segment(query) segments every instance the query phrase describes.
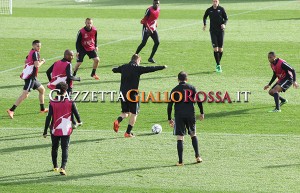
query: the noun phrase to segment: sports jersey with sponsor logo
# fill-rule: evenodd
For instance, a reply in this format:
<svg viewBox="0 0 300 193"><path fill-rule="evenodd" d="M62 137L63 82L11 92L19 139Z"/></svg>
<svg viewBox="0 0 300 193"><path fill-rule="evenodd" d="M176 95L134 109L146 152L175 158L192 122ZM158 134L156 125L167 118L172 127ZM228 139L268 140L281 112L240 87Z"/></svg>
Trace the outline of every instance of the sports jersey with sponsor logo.
<svg viewBox="0 0 300 193"><path fill-rule="evenodd" d="M87 31L85 27L80 30L78 36L80 35L81 37L81 42L80 42L83 48L87 51L91 51L95 50L96 46L97 30L94 26L90 29L92 30Z"/></svg>

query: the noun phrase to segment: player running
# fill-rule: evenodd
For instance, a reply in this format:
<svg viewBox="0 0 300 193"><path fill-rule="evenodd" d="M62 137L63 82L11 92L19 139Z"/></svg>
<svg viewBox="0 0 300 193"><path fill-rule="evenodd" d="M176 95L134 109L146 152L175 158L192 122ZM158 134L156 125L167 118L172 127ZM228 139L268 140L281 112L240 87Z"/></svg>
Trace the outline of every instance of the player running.
<svg viewBox="0 0 300 193"><path fill-rule="evenodd" d="M136 54L139 54L140 52L146 44L149 37L149 36L153 39L154 43L151 54L148 60L148 62L155 63L155 61L153 58L155 54L160 43L158 34L157 29L157 21L160 13L160 9L159 6L160 2L158 0L154 0L153 3L153 5L149 7L146 11L144 18L141 20L141 24L143 24L142 37L142 41L140 45L138 47L136 51Z"/></svg>
<svg viewBox="0 0 300 193"><path fill-rule="evenodd" d="M275 80L277 76L278 80L269 91L269 94L274 97L275 105L275 109L268 112L281 112L280 106L284 105L289 101L279 96L279 92L284 92L292 85L296 88L300 87L296 81L296 73L295 71L287 62L280 58L277 58L275 52L269 52L268 55L268 59L270 63L270 65L273 71L273 76L269 83L269 84L264 87L264 90L268 89ZM279 100L281 101L279 104Z"/></svg>
<svg viewBox="0 0 300 193"><path fill-rule="evenodd" d="M32 48L26 58L25 62L25 66L21 75L20 74L20 78L24 80L25 84L23 88L23 92L22 93L11 108L7 110L7 112L10 118L13 119L15 110L29 95L32 88L34 90L37 89L39 93L40 109L40 113L44 113L48 112L48 109L44 107L44 97L45 89L37 79L38 71L39 67L45 63L45 59L40 59L40 55L39 53L42 46L40 41L35 39L32 43Z"/></svg>

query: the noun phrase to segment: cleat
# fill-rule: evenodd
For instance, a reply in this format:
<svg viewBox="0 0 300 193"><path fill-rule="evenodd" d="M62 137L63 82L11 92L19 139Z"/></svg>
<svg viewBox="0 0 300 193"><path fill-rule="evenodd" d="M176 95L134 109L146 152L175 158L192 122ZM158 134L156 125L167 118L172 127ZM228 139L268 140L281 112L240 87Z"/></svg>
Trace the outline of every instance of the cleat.
<svg viewBox="0 0 300 193"><path fill-rule="evenodd" d="M40 113L47 113L49 111L48 108L44 108L46 109L40 111Z"/></svg>
<svg viewBox="0 0 300 193"><path fill-rule="evenodd" d="M202 158L200 156L196 158L196 163L200 163L203 162Z"/></svg>
<svg viewBox="0 0 300 193"><path fill-rule="evenodd" d="M61 175L67 175L65 169L61 168L60 167L60 171L59 171Z"/></svg>
<svg viewBox="0 0 300 193"><path fill-rule="evenodd" d="M119 124L118 120L115 120L113 124L113 130L117 133L118 133L119 125Z"/></svg>
<svg viewBox="0 0 300 193"><path fill-rule="evenodd" d="M182 163L178 163L180 162L176 163L176 166L184 166L184 164Z"/></svg>
<svg viewBox="0 0 300 193"><path fill-rule="evenodd" d="M53 168L54 173L55 172L59 172L59 168Z"/></svg>
<svg viewBox="0 0 300 193"><path fill-rule="evenodd" d="M279 110L275 108L275 109L269 111L267 112L272 113L281 112L280 108Z"/></svg>
<svg viewBox="0 0 300 193"><path fill-rule="evenodd" d="M12 111L9 109L8 108L7 112L10 118L13 119L14 113L14 111Z"/></svg>
<svg viewBox="0 0 300 193"><path fill-rule="evenodd" d="M217 72L221 73L222 71L221 65L219 65L219 71Z"/></svg>
<svg viewBox="0 0 300 193"><path fill-rule="evenodd" d="M215 71L218 72L219 72L219 65L216 65Z"/></svg>
<svg viewBox="0 0 300 193"><path fill-rule="evenodd" d="M135 136L134 137L133 133L128 134L128 133L125 132L124 135L125 138L134 138Z"/></svg>
<svg viewBox="0 0 300 193"><path fill-rule="evenodd" d="M285 101L280 103L280 107L281 106L288 103L288 102L287 98Z"/></svg>
<svg viewBox="0 0 300 193"><path fill-rule="evenodd" d="M222 71L221 65L216 65L216 71L217 73L221 73Z"/></svg>
<svg viewBox="0 0 300 193"><path fill-rule="evenodd" d="M95 74L90 76L96 80L99 80L99 77Z"/></svg>
<svg viewBox="0 0 300 193"><path fill-rule="evenodd" d="M152 63L156 63L156 62L153 58L149 58L148 61L148 62Z"/></svg>

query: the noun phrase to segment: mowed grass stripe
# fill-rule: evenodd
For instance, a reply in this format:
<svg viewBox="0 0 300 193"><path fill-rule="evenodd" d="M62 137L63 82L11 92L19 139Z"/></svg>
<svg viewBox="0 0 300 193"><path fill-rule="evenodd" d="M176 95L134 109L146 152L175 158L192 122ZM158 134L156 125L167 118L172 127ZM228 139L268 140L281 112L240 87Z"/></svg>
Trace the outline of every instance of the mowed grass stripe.
<svg viewBox="0 0 300 193"><path fill-rule="evenodd" d="M0 176L0 185L17 185L42 184L50 186L55 182L55 186L60 185L90 186L119 187L129 186L135 188L159 188L163 190L212 191L251 192L255 191L272 192L281 192L287 189L292 192L299 190L297 179L299 163L297 161L299 136L247 135L228 135L205 133L199 134L200 147L204 160L203 164L197 165L192 164L194 160L190 139L186 137L184 153L185 167L179 168L174 166L177 160L176 145L176 139L169 133L164 133L157 135L141 135L133 139L127 139L106 131L89 132L74 131L71 141L68 168L69 176L62 179L50 172L51 167L50 154L50 139L37 138L35 133L27 135L23 130L0 130L1 136L10 133L14 136L2 138L0 151L2 155L3 167L8 168ZM174 176L184 184L190 185L172 184ZM151 182L154 178L157 182L154 187ZM20 137L25 134L23 139L11 140ZM279 185L274 185L272 181L277 181ZM37 155L39 158L37 163L35 160ZM189 179L185 176L194 176ZM30 134L33 129L29 129ZM35 163L33 168L30 166ZM130 166L123 169L126 165ZM4 161L10 159L10 162Z"/></svg>

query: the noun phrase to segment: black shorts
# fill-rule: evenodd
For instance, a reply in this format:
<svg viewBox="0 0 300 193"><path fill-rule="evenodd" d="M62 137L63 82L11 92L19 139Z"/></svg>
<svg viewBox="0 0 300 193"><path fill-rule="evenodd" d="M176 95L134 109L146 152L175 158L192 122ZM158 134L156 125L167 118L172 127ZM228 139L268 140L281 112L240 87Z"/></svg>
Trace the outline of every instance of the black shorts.
<svg viewBox="0 0 300 193"><path fill-rule="evenodd" d="M157 30L153 31L153 33L152 33L145 27L143 27L142 36L142 42L146 44L147 41L150 36L153 40L155 44L159 44L160 42Z"/></svg>
<svg viewBox="0 0 300 193"><path fill-rule="evenodd" d="M25 86L24 84L23 90L25 90L29 92L30 92L32 88L34 90L40 87L41 86L41 82L40 84L39 81L35 79L26 79L24 80L25 82Z"/></svg>
<svg viewBox="0 0 300 193"><path fill-rule="evenodd" d="M272 90L276 85L280 85L280 87L281 87L283 92L284 92L293 84L293 80L291 79L283 79L281 80L275 84L273 85Z"/></svg>
<svg viewBox="0 0 300 193"><path fill-rule="evenodd" d="M212 45L214 49L216 47L222 48L223 46L224 35L224 31L210 31Z"/></svg>
<svg viewBox="0 0 300 193"><path fill-rule="evenodd" d="M120 112L124 113L128 113L129 112L133 114L138 114L139 112L139 102L133 102L125 101L121 101L121 105L122 111Z"/></svg>
<svg viewBox="0 0 300 193"><path fill-rule="evenodd" d="M87 55L89 56L89 59L95 58L98 57L98 56L95 50L91 51L86 51L84 50L82 51L83 50L79 51L79 56L78 54L77 62L83 62L83 60L86 54Z"/></svg>
<svg viewBox="0 0 300 193"><path fill-rule="evenodd" d="M186 135L186 129L188 132L188 134L195 133L196 131L196 119L195 115L187 116L183 116L175 115L174 135L178 135L182 136Z"/></svg>

